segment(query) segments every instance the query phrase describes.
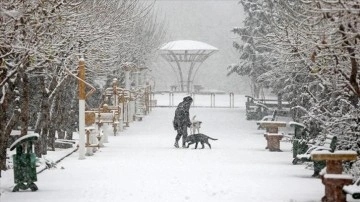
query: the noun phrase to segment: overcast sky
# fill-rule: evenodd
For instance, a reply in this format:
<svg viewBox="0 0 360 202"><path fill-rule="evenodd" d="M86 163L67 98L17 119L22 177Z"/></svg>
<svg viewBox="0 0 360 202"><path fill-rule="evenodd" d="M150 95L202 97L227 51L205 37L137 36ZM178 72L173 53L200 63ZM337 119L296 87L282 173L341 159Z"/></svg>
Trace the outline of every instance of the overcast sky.
<svg viewBox="0 0 360 202"><path fill-rule="evenodd" d="M218 48L218 52L211 56L203 63L198 72L194 83L203 85L207 89L213 89L227 91L239 92L243 93L245 89L249 89L248 79L243 78L236 75L228 77L226 76L227 70L227 65L238 62L236 51L232 46L232 42L236 36L231 33L231 28L242 26L243 16L243 11L242 7L237 0L161 0L157 0L155 4L156 11L160 19L166 19L168 31L165 42L177 40L195 40L207 43ZM154 59L153 70L159 70L162 72L155 75L157 90L169 90L169 86L175 84L176 77L169 64L160 57Z"/></svg>

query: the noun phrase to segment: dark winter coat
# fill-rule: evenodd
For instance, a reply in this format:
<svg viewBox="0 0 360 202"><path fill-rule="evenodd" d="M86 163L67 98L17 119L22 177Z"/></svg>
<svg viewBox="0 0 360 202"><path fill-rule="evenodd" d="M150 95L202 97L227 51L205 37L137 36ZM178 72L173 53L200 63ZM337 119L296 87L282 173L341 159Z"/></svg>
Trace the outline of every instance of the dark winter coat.
<svg viewBox="0 0 360 202"><path fill-rule="evenodd" d="M186 97L182 100L184 101L180 103L179 104L175 112L174 120L173 121L173 125L175 130L178 130L178 128L185 125L185 126L190 127L191 123L189 115L189 110L192 102L192 98L190 97Z"/></svg>

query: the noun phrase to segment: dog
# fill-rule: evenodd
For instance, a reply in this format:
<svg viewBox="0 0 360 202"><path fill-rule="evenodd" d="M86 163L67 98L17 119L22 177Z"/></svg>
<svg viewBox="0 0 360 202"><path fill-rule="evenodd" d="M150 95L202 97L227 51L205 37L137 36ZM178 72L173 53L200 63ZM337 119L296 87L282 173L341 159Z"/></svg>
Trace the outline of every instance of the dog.
<svg viewBox="0 0 360 202"><path fill-rule="evenodd" d="M197 115L193 116L192 121L191 119L191 123L190 130L191 134L200 133L199 131L201 127L202 122L197 120L195 120L196 116Z"/></svg>
<svg viewBox="0 0 360 202"><path fill-rule="evenodd" d="M202 149L204 149L204 143L208 145L211 150L211 146L208 140L210 139L213 140L218 140L214 138L212 138L210 137L200 133L196 134L190 135L186 137L185 142L188 143L187 147L188 149L190 145L195 143L195 148L193 149L197 149L198 143L200 142L202 146L201 150Z"/></svg>

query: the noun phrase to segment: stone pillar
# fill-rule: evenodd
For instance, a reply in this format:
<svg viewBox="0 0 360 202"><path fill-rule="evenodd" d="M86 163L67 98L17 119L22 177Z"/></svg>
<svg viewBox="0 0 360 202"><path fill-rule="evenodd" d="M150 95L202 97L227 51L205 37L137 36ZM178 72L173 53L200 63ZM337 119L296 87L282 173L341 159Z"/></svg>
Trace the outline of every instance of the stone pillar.
<svg viewBox="0 0 360 202"><path fill-rule="evenodd" d="M344 185L348 185L352 184L352 177L350 176L326 175L322 175L321 178L322 182L325 186L325 195L322 199L322 202L346 202L346 195L344 194L342 189Z"/></svg>
<svg viewBox="0 0 360 202"><path fill-rule="evenodd" d="M281 151L280 148L280 141L283 137L283 135L282 134L274 133L268 133L264 134L264 136L265 137L267 141L267 145L266 149L269 149L269 151Z"/></svg>

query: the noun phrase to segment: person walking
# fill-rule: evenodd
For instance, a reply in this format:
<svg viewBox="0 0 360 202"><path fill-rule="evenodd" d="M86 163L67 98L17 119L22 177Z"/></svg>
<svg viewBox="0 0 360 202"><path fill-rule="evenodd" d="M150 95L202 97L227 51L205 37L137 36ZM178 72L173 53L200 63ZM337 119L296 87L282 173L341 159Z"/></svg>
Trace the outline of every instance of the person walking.
<svg viewBox="0 0 360 202"><path fill-rule="evenodd" d="M177 133L174 146L179 149L179 145L178 142L182 136L182 147L186 149L185 140L186 138L188 133L187 132L187 128L191 126L191 124L189 112L190 107L193 100L190 96L186 96L188 97L184 97L182 102L180 102L175 111L175 114L173 122L174 129L178 132Z"/></svg>

